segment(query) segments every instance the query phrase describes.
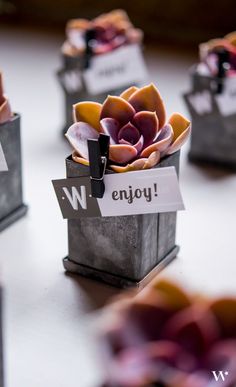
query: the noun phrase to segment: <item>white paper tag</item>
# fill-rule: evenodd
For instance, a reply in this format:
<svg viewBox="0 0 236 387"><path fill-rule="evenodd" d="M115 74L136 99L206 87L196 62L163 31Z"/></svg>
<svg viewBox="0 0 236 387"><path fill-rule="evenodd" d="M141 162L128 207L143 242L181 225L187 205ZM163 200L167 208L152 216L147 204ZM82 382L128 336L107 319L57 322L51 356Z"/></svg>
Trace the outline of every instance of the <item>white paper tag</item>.
<svg viewBox="0 0 236 387"><path fill-rule="evenodd" d="M91 58L90 68L83 73L85 85L89 93L94 95L118 88L126 87L126 86L145 81L147 78L147 72L141 49L139 45L129 45L117 49L112 52Z"/></svg>
<svg viewBox="0 0 236 387"><path fill-rule="evenodd" d="M232 115L232 114L236 114L236 76L232 76L234 77L229 77L224 80L224 86L223 93L215 96L221 115L225 116Z"/></svg>
<svg viewBox="0 0 236 387"><path fill-rule="evenodd" d="M2 146L0 142L0 172L7 171L8 171L8 168L4 153L3 152Z"/></svg>
<svg viewBox="0 0 236 387"><path fill-rule="evenodd" d="M90 177L72 178L52 181L54 186L63 217L67 219L71 219L83 217L98 217L131 215L152 213L173 212L184 209L184 206L175 169L174 167L167 167L163 168L157 168L148 170L123 173L108 174L104 176L105 192L102 199L98 199L91 196L91 186Z"/></svg>
<svg viewBox="0 0 236 387"><path fill-rule="evenodd" d="M165 168L159 168L142 171L117 174L105 175L104 181L106 187L104 196L102 199L98 199L98 203L102 216L112 216L137 214L169 212L183 210L184 208L183 202L179 187L176 171L174 167L167 167Z"/></svg>

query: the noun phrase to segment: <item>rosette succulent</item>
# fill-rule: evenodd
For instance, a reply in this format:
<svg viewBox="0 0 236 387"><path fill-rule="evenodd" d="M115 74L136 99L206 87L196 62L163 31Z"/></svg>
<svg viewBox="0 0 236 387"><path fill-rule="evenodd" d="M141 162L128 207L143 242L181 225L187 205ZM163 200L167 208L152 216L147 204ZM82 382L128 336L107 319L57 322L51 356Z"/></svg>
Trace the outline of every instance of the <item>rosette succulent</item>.
<svg viewBox="0 0 236 387"><path fill-rule="evenodd" d="M142 30L134 28L128 16L124 10L114 10L114 11L101 15L93 20L90 21L86 19L73 19L68 22L66 28L67 39L62 48L63 54L71 56L76 56L84 53L86 46L86 40L85 36L87 31L93 31L92 53L97 54L101 54L112 50L126 44L137 43L141 43L143 36Z"/></svg>
<svg viewBox="0 0 236 387"><path fill-rule="evenodd" d="M106 360L107 380L103 387L149 387L153 386L168 387L234 387L236 383L236 299L231 297L212 299L208 299L201 296L188 294L179 287L168 281L162 280L149 287L133 298L125 298L111 304L103 314L102 321L102 336L109 349ZM218 373L223 370L223 379ZM216 372L216 380L212 371Z"/></svg>
<svg viewBox="0 0 236 387"><path fill-rule="evenodd" d="M9 102L5 95L4 96L3 89L2 74L0 71L0 124L1 124L10 120L12 115L12 114Z"/></svg>
<svg viewBox="0 0 236 387"><path fill-rule="evenodd" d="M218 54L223 50L227 53L228 59L227 57L227 62L228 68L226 68L227 75L231 76L236 74L236 32L233 32L220 39L212 39L205 43L200 44L199 49L200 54L200 58L208 67L210 71L213 75L217 75L218 69L218 64L219 58Z"/></svg>
<svg viewBox="0 0 236 387"><path fill-rule="evenodd" d="M78 102L73 108L75 122L67 131L66 136L74 149L73 160L89 166L87 140L90 139L97 139L100 133L104 133L110 136L109 159L109 168L117 172L124 172L151 168L158 164L162 156L169 155L179 150L188 137L190 132L190 122L178 113L174 113L166 123L166 117L165 108L161 97L156 87L152 84L141 88L131 87L126 90L119 96L108 96L103 105L95 102Z"/></svg>

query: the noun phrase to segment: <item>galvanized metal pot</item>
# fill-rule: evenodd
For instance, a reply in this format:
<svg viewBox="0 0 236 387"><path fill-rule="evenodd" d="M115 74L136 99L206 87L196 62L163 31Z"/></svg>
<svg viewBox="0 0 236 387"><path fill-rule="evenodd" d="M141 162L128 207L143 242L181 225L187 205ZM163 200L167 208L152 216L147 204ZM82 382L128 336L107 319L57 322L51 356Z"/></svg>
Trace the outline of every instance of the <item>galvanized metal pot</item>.
<svg viewBox="0 0 236 387"><path fill-rule="evenodd" d="M22 173L21 150L20 123L20 116L16 113L13 118L9 121L0 125L0 141L6 160L8 167L8 171L4 171L0 172L0 232L12 223L24 215L26 214L27 208L23 203L22 186Z"/></svg>
<svg viewBox="0 0 236 387"><path fill-rule="evenodd" d="M98 218L85 218L68 220L68 240L69 254L64 260L64 266L66 270L108 283L114 286L121 287L137 286L142 287L159 271L176 256L179 249L175 244L176 222L176 212L164 213ZM66 161L67 178L89 176L89 168L74 162L70 156ZM175 166L178 175L179 168L179 159L180 151L163 159L156 168Z"/></svg>
<svg viewBox="0 0 236 387"><path fill-rule="evenodd" d="M219 109L217 102L217 95L215 91L217 86L218 82L222 82L223 91L224 93L224 84L225 80L220 80L214 77L198 74L194 66L190 74L192 83L192 89L190 93L184 94L184 99L191 116L192 126L192 131L189 156L189 160L197 163L201 163L234 169L236 169L236 114L233 114L223 117ZM196 111L190 102L189 99L190 94L206 92L206 90L209 94L211 109L200 114Z"/></svg>

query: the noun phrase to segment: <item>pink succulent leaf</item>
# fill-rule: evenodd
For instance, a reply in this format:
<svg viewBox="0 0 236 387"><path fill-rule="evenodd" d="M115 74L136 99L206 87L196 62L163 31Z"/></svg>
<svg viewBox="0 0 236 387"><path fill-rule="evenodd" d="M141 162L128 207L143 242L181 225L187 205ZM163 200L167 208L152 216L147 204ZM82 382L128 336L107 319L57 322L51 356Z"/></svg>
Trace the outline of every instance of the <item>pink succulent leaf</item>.
<svg viewBox="0 0 236 387"><path fill-rule="evenodd" d="M125 164L132 160L136 157L138 152L134 146L126 144L117 144L113 145L110 145L109 150L109 159L114 162L120 164Z"/></svg>
<svg viewBox="0 0 236 387"><path fill-rule="evenodd" d="M132 171L145 169L149 169L155 166L160 160L160 152L156 151L158 152L154 152L148 157L150 158L141 158L134 161L130 164L125 165L127 166L110 165L110 168L116 172L121 173Z"/></svg>
<svg viewBox="0 0 236 387"><path fill-rule="evenodd" d="M136 144L139 140L140 136L139 130L132 124L130 122L121 128L118 134L118 141L122 139L126 141L132 145Z"/></svg>
<svg viewBox="0 0 236 387"><path fill-rule="evenodd" d="M143 135L141 135L137 143L135 144L134 145L134 146L136 149L138 153L138 154L142 151L144 144L144 139Z"/></svg>
<svg viewBox="0 0 236 387"><path fill-rule="evenodd" d="M119 35L115 37L112 42L112 49L118 48L119 47L125 44L126 40L127 40L125 36Z"/></svg>
<svg viewBox="0 0 236 387"><path fill-rule="evenodd" d="M189 136L190 132L190 125L189 128L182 133L169 147L167 150L166 154L169 155L174 153L178 151L187 140Z"/></svg>
<svg viewBox="0 0 236 387"><path fill-rule="evenodd" d="M100 124L102 128L104 133L110 136L110 144L116 144L118 141L118 133L120 128L120 124L119 123L116 119L107 117L107 118L102 119L100 122Z"/></svg>
<svg viewBox="0 0 236 387"><path fill-rule="evenodd" d="M143 146L144 140L142 135L141 135L137 143L133 145L136 149L139 154L143 148ZM119 140L120 145L121 144L124 144L131 145L130 143L122 138L123 139Z"/></svg>
<svg viewBox="0 0 236 387"><path fill-rule="evenodd" d="M132 94L128 101L134 108L137 112L141 111L145 111L156 112L159 122L159 127L162 128L165 123L166 119L165 107L164 106L163 101L156 87L152 84L149 85L144 87L143 87Z"/></svg>
<svg viewBox="0 0 236 387"><path fill-rule="evenodd" d="M101 113L100 119L107 118L107 117L116 119L120 124L121 127L127 124L131 120L135 113L135 111L133 107L127 101L120 97L116 96L108 96L103 105Z"/></svg>
<svg viewBox="0 0 236 387"><path fill-rule="evenodd" d="M172 126L174 135L173 140L166 153L168 155L174 153L179 150L186 141L190 134L191 128L191 126L190 121L185 118L185 117L178 113L173 113L169 120L169 124Z"/></svg>
<svg viewBox="0 0 236 387"><path fill-rule="evenodd" d="M206 355L205 362L206 360L206 367L209 369L229 369L233 371L234 370L236 376L236 371L235 367L236 361L236 340L234 339L226 339L228 340L224 340L216 342L211 349Z"/></svg>
<svg viewBox="0 0 236 387"><path fill-rule="evenodd" d="M173 130L170 124L166 124L161 130L160 134L158 136L157 141L150 145L142 151L141 156L142 157L147 157L153 152L158 150L158 151L162 152L166 150L171 143L173 138Z"/></svg>
<svg viewBox="0 0 236 387"><path fill-rule="evenodd" d="M144 163L143 161L139 161L143 159L138 159L136 160L130 164L124 165L126 166L117 165L113 165L113 164L109 166L113 171L119 173L123 173L131 171L139 170L143 168Z"/></svg>
<svg viewBox="0 0 236 387"><path fill-rule="evenodd" d="M133 121L135 125L143 136L144 138L144 147L146 147L152 143L156 137L158 132L159 126L159 124L157 116L155 112L141 111L137 113L136 113L133 119Z"/></svg>
<svg viewBox="0 0 236 387"><path fill-rule="evenodd" d="M79 155L88 160L88 151L87 140L90 139L98 139L99 135L99 133L93 128L88 124L84 122L77 122L70 126L70 127L65 135L71 144L74 149L76 150Z"/></svg>
<svg viewBox="0 0 236 387"><path fill-rule="evenodd" d="M155 151L150 154L143 167L143 169L149 169L155 166L159 163L161 157L161 153L157 150L158 151Z"/></svg>
<svg viewBox="0 0 236 387"><path fill-rule="evenodd" d="M219 330L216 319L212 313L208 310L200 306L191 306L179 312L174 315L167 323L164 329L162 334L163 338L167 338L179 343L181 346L191 353L196 355L198 357L202 356L208 349L214 341L218 340L219 334Z"/></svg>

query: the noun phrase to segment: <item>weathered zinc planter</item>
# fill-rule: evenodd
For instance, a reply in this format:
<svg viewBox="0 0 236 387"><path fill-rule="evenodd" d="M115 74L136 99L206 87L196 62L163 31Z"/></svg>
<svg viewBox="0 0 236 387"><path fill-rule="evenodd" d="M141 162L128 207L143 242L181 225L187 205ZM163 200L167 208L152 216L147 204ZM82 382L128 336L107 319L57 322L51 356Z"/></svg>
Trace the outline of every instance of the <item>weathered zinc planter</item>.
<svg viewBox="0 0 236 387"><path fill-rule="evenodd" d="M80 101L90 101L103 102L107 94L119 95L124 88L129 86L134 83L139 84L146 80L147 74L141 50L143 35L142 31L134 27L125 11L121 10L114 10L106 14L103 14L93 20L79 19L75 19L69 20L66 26L66 40L62 47L62 68L58 73L58 78L64 92L65 104L65 124L63 130L64 133L73 122L71 106Z"/></svg>
<svg viewBox="0 0 236 387"><path fill-rule="evenodd" d="M153 83L141 88L133 86L123 91L119 97L109 95L102 104L88 101L80 102L73 106L75 122L67 131L66 137L75 151L66 160L67 179L54 180L53 184L64 219L68 219L68 255L64 260L64 266L66 270L108 283L117 287L144 286L150 279L176 256L178 249L175 242L176 222L176 211L184 209L178 183L180 149L189 135L191 126L189 121L179 113L173 113L167 121L164 103L158 90Z"/></svg>
<svg viewBox="0 0 236 387"><path fill-rule="evenodd" d="M12 223L24 215L26 214L27 208L23 203L22 188L22 172L21 149L20 126L20 118L19 114L14 114L12 118L8 121L0 124L0 143L2 147L7 164L8 170L6 171L0 171L0 232Z"/></svg>
<svg viewBox="0 0 236 387"><path fill-rule="evenodd" d="M175 245L176 223L176 212L165 213L123 216L100 218L85 218L68 220L68 240L69 254L64 260L64 265L65 269L71 272L75 272L91 278L97 279L119 287L138 286L142 287L152 278L177 255L179 248ZM89 168L74 162L70 156L66 161L67 178L89 176ZM179 158L180 152L177 152L165 158L157 165L157 168L175 166L178 175L179 169Z"/></svg>
<svg viewBox="0 0 236 387"><path fill-rule="evenodd" d="M192 82L192 88L191 92L184 95L185 102L191 115L192 125L192 131L189 156L190 161L197 162L201 162L236 169L236 107L235 113L223 115L219 105L221 99L227 91L226 89L231 81L230 78L222 80L223 88L222 94L215 93L216 85L219 81L215 77L198 74L194 69L191 74Z"/></svg>
<svg viewBox="0 0 236 387"><path fill-rule="evenodd" d="M193 67L190 72L191 82L191 91L185 94L184 97L187 107L192 117L192 128L191 145L189 155L189 159L194 162L201 162L223 167L236 168L236 154L235 150L236 146L236 33L231 33L220 39L214 39L199 45L201 63Z"/></svg>

